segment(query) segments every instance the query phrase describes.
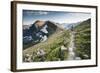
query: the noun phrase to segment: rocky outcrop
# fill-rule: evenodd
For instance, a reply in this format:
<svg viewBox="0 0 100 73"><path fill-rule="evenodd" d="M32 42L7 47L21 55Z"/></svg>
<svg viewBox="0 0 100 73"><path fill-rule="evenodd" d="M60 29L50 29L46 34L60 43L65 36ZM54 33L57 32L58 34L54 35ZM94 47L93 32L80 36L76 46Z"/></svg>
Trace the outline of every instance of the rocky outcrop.
<svg viewBox="0 0 100 73"><path fill-rule="evenodd" d="M23 46L25 49L27 44L28 46L26 47L30 46L28 44L34 45L40 42L45 42L48 38L49 36L56 32L56 30L60 29L59 30L61 29L56 25L54 25L56 24L50 21L44 21L38 20L29 27L24 27L23 32L23 45L25 46Z"/></svg>

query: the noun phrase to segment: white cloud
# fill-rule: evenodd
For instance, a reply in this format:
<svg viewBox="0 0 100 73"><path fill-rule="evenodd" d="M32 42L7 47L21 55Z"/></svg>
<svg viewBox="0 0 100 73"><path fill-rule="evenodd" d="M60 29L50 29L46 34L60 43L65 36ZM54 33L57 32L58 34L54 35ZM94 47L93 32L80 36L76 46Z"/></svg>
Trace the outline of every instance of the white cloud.
<svg viewBox="0 0 100 73"><path fill-rule="evenodd" d="M49 13L45 11L27 11L25 12L29 15L47 15Z"/></svg>
<svg viewBox="0 0 100 73"><path fill-rule="evenodd" d="M40 11L39 10L38 14L43 15L47 15L49 13L45 11L46 12Z"/></svg>

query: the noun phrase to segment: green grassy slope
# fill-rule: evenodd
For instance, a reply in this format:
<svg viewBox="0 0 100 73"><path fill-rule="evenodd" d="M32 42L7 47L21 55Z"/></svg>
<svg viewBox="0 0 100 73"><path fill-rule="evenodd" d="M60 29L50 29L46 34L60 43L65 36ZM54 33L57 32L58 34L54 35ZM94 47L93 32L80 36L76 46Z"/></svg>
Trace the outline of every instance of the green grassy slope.
<svg viewBox="0 0 100 73"><path fill-rule="evenodd" d="M38 59L37 55L36 57L37 49L43 49L46 53L45 57L45 61L52 61L63 60L67 58L67 51L65 54L64 52L62 57L62 54L60 53L62 53L60 47L61 49L61 45L65 44L66 47L68 47L70 39L69 40L70 34L69 36L69 31L65 30L60 30L56 32L48 38L48 40L42 43L39 43L35 45L24 50L23 51L23 58L24 56L24 55L28 53L29 54L35 56L35 59L32 61L37 61L35 62L41 61L39 57ZM35 53L34 55L32 54Z"/></svg>
<svg viewBox="0 0 100 73"><path fill-rule="evenodd" d="M89 19L81 23L77 26L75 28L76 35L75 40L76 50L76 54L82 58L83 59L90 59L91 57L91 24L90 26L91 22L91 19Z"/></svg>

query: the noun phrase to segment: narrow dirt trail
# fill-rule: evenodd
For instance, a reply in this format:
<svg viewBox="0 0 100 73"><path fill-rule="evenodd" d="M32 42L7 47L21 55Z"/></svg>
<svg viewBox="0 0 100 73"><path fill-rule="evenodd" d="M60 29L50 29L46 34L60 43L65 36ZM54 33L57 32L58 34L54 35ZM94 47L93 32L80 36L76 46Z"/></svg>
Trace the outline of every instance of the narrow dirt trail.
<svg viewBox="0 0 100 73"><path fill-rule="evenodd" d="M80 60L81 58L76 56L75 49L76 49L75 46L75 41L74 43L75 39L75 32L73 31L71 31L70 36L71 36L70 39L70 44L68 50L68 60Z"/></svg>

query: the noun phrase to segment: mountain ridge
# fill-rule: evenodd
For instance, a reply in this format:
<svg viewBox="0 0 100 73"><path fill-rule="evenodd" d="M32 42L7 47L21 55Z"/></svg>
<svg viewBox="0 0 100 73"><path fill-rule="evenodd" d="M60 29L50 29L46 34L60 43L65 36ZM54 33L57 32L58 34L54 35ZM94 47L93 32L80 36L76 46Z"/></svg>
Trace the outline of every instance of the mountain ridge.
<svg viewBox="0 0 100 73"><path fill-rule="evenodd" d="M49 36L51 36L55 32L60 30L65 30L60 28L61 28L54 24L56 24L50 21L41 21L41 20L38 20L33 23L30 27L29 26L27 28L23 29L23 43L25 46L27 44L33 43L34 40L34 44L33 45L34 45L38 43L42 40L42 43L43 41L46 41ZM28 29L27 29L28 28Z"/></svg>

